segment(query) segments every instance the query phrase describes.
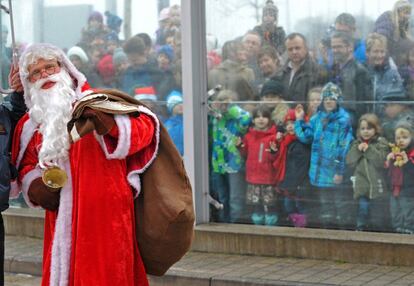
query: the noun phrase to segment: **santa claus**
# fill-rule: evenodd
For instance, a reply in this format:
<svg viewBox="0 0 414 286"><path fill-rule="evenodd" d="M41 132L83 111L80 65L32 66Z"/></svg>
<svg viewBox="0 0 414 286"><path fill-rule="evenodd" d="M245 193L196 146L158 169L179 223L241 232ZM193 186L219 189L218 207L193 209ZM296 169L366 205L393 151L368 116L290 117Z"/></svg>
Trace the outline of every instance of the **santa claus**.
<svg viewBox="0 0 414 286"><path fill-rule="evenodd" d="M12 159L19 171L19 177L13 184L12 191L16 196L21 190L28 206L46 208L42 285L148 285L147 279L135 236L134 207L133 203L134 197L140 191L139 176L155 158L158 146L159 123L155 115L145 107L139 106L140 115L136 117L125 115L111 115L96 111L86 110L85 115L93 124L92 130L73 144L67 130L67 124L71 119L74 103L91 92L84 76L77 70L60 49L48 44L34 44L26 49L20 59L19 66L25 101L29 111L19 122L14 137ZM44 170L56 165L67 173L67 182L61 189L54 189L44 184L41 177ZM131 167L127 162L129 156L139 157L139 163Z"/></svg>

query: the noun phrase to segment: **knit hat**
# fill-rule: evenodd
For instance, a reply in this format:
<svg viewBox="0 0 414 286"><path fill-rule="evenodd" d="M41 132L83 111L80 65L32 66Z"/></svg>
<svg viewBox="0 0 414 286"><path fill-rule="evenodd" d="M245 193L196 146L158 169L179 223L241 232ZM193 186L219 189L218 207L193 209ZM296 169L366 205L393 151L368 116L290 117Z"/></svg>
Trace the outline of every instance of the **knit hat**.
<svg viewBox="0 0 414 286"><path fill-rule="evenodd" d="M112 55L108 54L104 55L97 64L97 68L98 72L102 79L105 84L110 84L113 79L115 75L115 71L113 63Z"/></svg>
<svg viewBox="0 0 414 286"><path fill-rule="evenodd" d="M174 52L173 48L169 45L162 45L158 50L157 55L163 54L166 55L170 62L172 62L174 59Z"/></svg>
<svg viewBox="0 0 414 286"><path fill-rule="evenodd" d="M114 31L115 31L119 32L121 24L122 24L123 20L118 16L108 11L107 11L104 13L107 18L106 22L108 27L109 28Z"/></svg>
<svg viewBox="0 0 414 286"><path fill-rule="evenodd" d="M295 109L289 109L286 114L284 121L285 125L288 121L296 121L296 118Z"/></svg>
<svg viewBox="0 0 414 286"><path fill-rule="evenodd" d="M160 13L159 16L158 22L159 21L163 21L170 18L169 11L170 10L169 7L165 7L167 8L163 8Z"/></svg>
<svg viewBox="0 0 414 286"><path fill-rule="evenodd" d="M88 18L88 23L92 21L93 20L95 20L101 23L103 23L103 16L100 12L96 11L95 11L91 12L91 13Z"/></svg>
<svg viewBox="0 0 414 286"><path fill-rule="evenodd" d="M184 103L183 102L182 93L178 91L174 90L168 95L167 100L167 108L170 113L172 113L173 110L176 105Z"/></svg>
<svg viewBox="0 0 414 286"><path fill-rule="evenodd" d="M157 101L157 98L154 87L150 86L146 86L148 87L143 87L135 88L134 93L135 93L134 98L138 100L145 101Z"/></svg>
<svg viewBox="0 0 414 286"><path fill-rule="evenodd" d="M328 82L323 88L321 93L321 97L322 101L326 98L328 97L338 101L342 99L342 93L340 88L336 85L331 82Z"/></svg>
<svg viewBox="0 0 414 286"><path fill-rule="evenodd" d="M399 88L396 88L387 90L383 97L383 101L404 101L408 100L407 95L406 97L405 91L403 87Z"/></svg>
<svg viewBox="0 0 414 286"><path fill-rule="evenodd" d="M266 82L265 82L261 90L261 92L260 96L262 97L267 95L270 94L276 95L283 96L284 92L284 86L282 82L280 81L274 80L270 80Z"/></svg>
<svg viewBox="0 0 414 286"><path fill-rule="evenodd" d="M408 130L413 137L414 135L414 125L413 127L414 120L413 122L412 118L402 118L397 122L395 126L395 130L399 129L397 128L402 128Z"/></svg>
<svg viewBox="0 0 414 286"><path fill-rule="evenodd" d="M87 54L85 52L81 47L77 46L74 46L68 50L67 55L70 59L71 56L78 56L82 62L83 63L85 64L86 63L89 61Z"/></svg>
<svg viewBox="0 0 414 286"><path fill-rule="evenodd" d="M113 57L113 62L114 66L118 66L122 64L122 63L126 63L128 61L127 56L123 50L122 48L117 48L114 50Z"/></svg>
<svg viewBox="0 0 414 286"><path fill-rule="evenodd" d="M275 6L272 0L268 0L263 8L263 16L266 15L271 15L276 19L278 16L278 10L277 6Z"/></svg>

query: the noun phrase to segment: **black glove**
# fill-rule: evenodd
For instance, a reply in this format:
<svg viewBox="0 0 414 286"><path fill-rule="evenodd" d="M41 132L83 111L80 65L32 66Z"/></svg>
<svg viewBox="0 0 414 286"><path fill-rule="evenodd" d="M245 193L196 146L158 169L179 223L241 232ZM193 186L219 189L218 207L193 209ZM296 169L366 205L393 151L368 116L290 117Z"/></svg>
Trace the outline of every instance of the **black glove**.
<svg viewBox="0 0 414 286"><path fill-rule="evenodd" d="M36 178L31 184L28 190L28 197L34 204L39 205L43 208L47 210L53 211L57 210L59 206L60 196L60 189L53 189L47 186L43 183L42 178Z"/></svg>

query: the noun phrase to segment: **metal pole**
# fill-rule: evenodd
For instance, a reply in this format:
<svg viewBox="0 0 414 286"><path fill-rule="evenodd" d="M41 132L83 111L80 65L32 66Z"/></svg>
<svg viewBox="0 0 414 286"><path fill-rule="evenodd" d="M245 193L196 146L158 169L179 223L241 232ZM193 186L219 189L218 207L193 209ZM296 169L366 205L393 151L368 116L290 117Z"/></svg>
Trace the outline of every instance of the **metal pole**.
<svg viewBox="0 0 414 286"><path fill-rule="evenodd" d="M182 0L182 52L184 111L184 161L193 189L195 201L196 215L196 224L209 222L209 200L208 166L209 162L208 153L207 120L207 74L206 51L205 6L205 0Z"/></svg>

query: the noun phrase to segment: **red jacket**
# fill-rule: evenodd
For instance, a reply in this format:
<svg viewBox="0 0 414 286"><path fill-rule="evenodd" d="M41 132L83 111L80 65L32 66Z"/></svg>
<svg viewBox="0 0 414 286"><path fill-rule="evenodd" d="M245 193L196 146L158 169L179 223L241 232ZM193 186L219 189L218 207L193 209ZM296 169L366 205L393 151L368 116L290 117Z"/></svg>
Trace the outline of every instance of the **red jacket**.
<svg viewBox="0 0 414 286"><path fill-rule="evenodd" d="M273 166L273 163L276 157L276 153L270 153L270 142L276 142L276 135L277 129L274 125L266 131L261 131L250 128L248 132L243 139L243 146L240 151L242 155L246 158L246 182L253 184L276 184L276 179L275 170Z"/></svg>

